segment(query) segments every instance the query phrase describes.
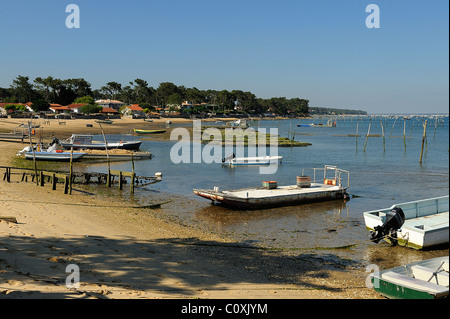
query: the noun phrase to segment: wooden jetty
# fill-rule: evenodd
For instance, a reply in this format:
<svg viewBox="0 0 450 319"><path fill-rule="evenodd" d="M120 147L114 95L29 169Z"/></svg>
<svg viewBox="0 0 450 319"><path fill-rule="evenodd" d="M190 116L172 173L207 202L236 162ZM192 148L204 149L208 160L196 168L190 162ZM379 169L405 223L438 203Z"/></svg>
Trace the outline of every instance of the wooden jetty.
<svg viewBox="0 0 450 319"><path fill-rule="evenodd" d="M24 140L24 139L28 138L28 135L23 133L0 133L0 140L13 140L17 141L20 140L23 144Z"/></svg>
<svg viewBox="0 0 450 319"><path fill-rule="evenodd" d="M29 181L36 182L38 186L44 186L46 182L52 183L52 190L56 190L56 186L58 182L63 181L64 185L64 194L71 194L72 184L104 184L109 187L113 184L118 184L120 190L122 190L124 184L130 184L130 193L134 193L135 186L144 186L162 181L161 173L156 173L155 176L140 176L133 172L128 172L111 170L107 173L92 172L88 173L78 172L52 171L47 171L16 167L0 166L0 169L4 169L3 181L10 182L12 175L19 176L21 182L27 182Z"/></svg>

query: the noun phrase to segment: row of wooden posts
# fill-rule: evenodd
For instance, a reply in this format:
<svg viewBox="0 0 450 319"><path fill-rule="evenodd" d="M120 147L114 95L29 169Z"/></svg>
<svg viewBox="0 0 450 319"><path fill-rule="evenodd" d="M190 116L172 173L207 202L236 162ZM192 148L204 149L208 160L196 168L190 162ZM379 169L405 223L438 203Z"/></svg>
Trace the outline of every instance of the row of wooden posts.
<svg viewBox="0 0 450 319"><path fill-rule="evenodd" d="M118 177L118 185L120 190L123 190L123 185L126 183L125 178L129 177L131 179L130 186L130 193L133 194L135 190L135 185L138 178L134 172L127 172L114 170L110 170L108 174L96 173L88 173L76 174L76 176L72 173L67 174L65 173L49 171L36 171L28 169L2 166L5 170L3 177L3 180L7 182L11 182L11 175L14 174L12 170L19 170L23 172L19 173L14 173L22 176L21 181L28 181L28 175L31 175L31 181L36 183L37 186L44 186L47 177L47 182L52 183L52 190L56 190L56 188L58 181L64 181L64 194L72 194L72 186L75 178L79 175L83 177L83 183L87 183L91 180L92 176L96 176L98 183L105 183L107 187L111 187L116 177ZM28 171L33 171L33 173L27 172Z"/></svg>
<svg viewBox="0 0 450 319"><path fill-rule="evenodd" d="M426 133L427 125L428 120L425 120L423 124L423 135L421 149L420 157L419 162L422 163L423 154L424 146L426 145L427 141L427 137ZM368 138L370 135L371 126L372 122L371 118L370 120L363 150L363 152L365 152L367 144ZM380 123L382 131L383 143L383 151L385 151L385 136L384 127L381 119L380 118ZM405 153L406 151L406 121L404 121L403 138ZM356 134L356 149L358 148L357 143L358 145L358 127L359 123L357 123ZM392 127L391 134L392 137L392 131L395 124L396 119ZM437 122L436 120L435 128L435 132L436 132Z"/></svg>

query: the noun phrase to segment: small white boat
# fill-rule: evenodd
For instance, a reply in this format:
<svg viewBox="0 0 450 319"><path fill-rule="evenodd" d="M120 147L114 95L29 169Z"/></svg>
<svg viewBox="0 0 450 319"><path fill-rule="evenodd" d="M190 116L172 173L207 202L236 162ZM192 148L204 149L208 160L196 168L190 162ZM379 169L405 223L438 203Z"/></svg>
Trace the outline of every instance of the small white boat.
<svg viewBox="0 0 450 319"><path fill-rule="evenodd" d="M349 172L344 170L339 169L335 166L326 165L324 169L314 168L314 173L312 181L310 176L305 176L304 171L301 176L297 176L297 185L282 186L278 186L276 181L264 181L262 187L256 187L233 190L221 190L218 186L213 189L193 189L194 194L210 200L214 203L219 203L225 206L241 209L258 209L272 207L278 207L302 204L304 203L343 199L347 197L346 191L349 186ZM316 170L324 170L323 178L320 182L316 182ZM341 178L341 174L347 174L347 182ZM328 173L332 171L332 176ZM306 178L309 181L305 182Z"/></svg>
<svg viewBox="0 0 450 319"><path fill-rule="evenodd" d="M33 160L34 157L37 160L54 161L70 161L71 157L71 153L69 152L50 152L43 151L39 152L34 152L34 156L33 158L33 152L26 152L25 154L25 158L31 160ZM72 159L73 161L81 159L85 154L85 153L74 152L72 155Z"/></svg>
<svg viewBox="0 0 450 319"><path fill-rule="evenodd" d="M24 149L16 154L19 156L23 154L25 155L25 159L31 160L36 159L34 160L55 161L70 161L71 157L73 162L80 159L87 153L79 152L65 152L61 150L56 150L57 144L53 143L47 150L42 150L42 146L38 144L37 150L33 152L30 146L25 147Z"/></svg>
<svg viewBox="0 0 450 319"><path fill-rule="evenodd" d="M222 162L223 165L228 165L232 166L241 165L260 165L281 164L282 162L283 156L271 156L249 157L242 157L238 158L234 157L231 156L231 157L223 159Z"/></svg>
<svg viewBox="0 0 450 319"><path fill-rule="evenodd" d="M367 229L371 231L371 238L375 243L382 239L392 244L397 244L417 249L422 249L449 242L449 195L445 196L427 199L404 203L396 204L389 208L365 212L363 213L366 226ZM393 226L391 225L395 218L394 210L401 211L402 215L403 223Z"/></svg>
<svg viewBox="0 0 450 319"><path fill-rule="evenodd" d="M434 299L447 298L449 294L449 256L444 256L416 262L402 266L397 267L379 272L375 272L370 275L373 287L376 291L385 296L392 299Z"/></svg>

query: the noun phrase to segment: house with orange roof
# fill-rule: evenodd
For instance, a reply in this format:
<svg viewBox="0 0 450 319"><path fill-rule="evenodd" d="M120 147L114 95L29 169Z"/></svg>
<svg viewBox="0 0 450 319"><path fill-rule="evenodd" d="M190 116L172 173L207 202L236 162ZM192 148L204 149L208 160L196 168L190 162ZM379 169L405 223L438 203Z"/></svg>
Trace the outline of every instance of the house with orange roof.
<svg viewBox="0 0 450 319"><path fill-rule="evenodd" d="M99 112L104 113L108 115L118 115L120 112L115 109L108 107L103 107L101 111Z"/></svg>
<svg viewBox="0 0 450 319"><path fill-rule="evenodd" d="M142 108L137 104L131 104L133 105L126 106L122 111L124 115L124 116L139 117L145 117L145 114Z"/></svg>
<svg viewBox="0 0 450 319"><path fill-rule="evenodd" d="M86 105L88 104L86 103L74 103L66 106L71 109L73 113L77 113L77 114L81 113L81 108Z"/></svg>
<svg viewBox="0 0 450 319"><path fill-rule="evenodd" d="M26 104L20 103L0 103L0 114L7 114L8 112L5 108L8 105L24 106L28 112L34 112L32 108L31 107L31 102L28 103L24 103ZM10 112L11 113L14 111L12 110Z"/></svg>
<svg viewBox="0 0 450 319"><path fill-rule="evenodd" d="M49 109L53 112L57 114L64 113L71 113L72 111L72 109L67 106L62 106L58 104L50 104L50 105Z"/></svg>

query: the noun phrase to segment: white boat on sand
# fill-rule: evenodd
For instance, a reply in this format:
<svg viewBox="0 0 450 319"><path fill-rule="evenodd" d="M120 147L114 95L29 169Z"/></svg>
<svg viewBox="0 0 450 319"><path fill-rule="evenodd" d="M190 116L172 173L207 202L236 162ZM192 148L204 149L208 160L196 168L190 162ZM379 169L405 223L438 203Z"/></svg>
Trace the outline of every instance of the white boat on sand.
<svg viewBox="0 0 450 319"><path fill-rule="evenodd" d="M423 249L438 245L449 243L449 195L445 196L403 203L396 204L390 208L365 212L363 213L366 226L367 229L371 231L371 238L375 243L382 239L392 244L397 244L417 249ZM393 226L391 225L398 215L395 215L394 210L403 214L403 221Z"/></svg>
<svg viewBox="0 0 450 319"><path fill-rule="evenodd" d="M37 160L52 161L70 161L72 155L72 160L75 161L80 159L86 154L84 153L74 152L71 156L71 152L52 152L42 151L40 152L34 152L34 156L32 152L26 152L25 154L25 158L31 160L33 160L33 158Z"/></svg>
<svg viewBox="0 0 450 319"><path fill-rule="evenodd" d="M449 256L443 256L417 262L370 274L373 287L376 291L385 296L392 299L433 299L448 298L449 292Z"/></svg>
<svg viewBox="0 0 450 319"><path fill-rule="evenodd" d="M326 165L324 169L314 168L314 176L311 182L311 177L302 175L297 177L297 185L282 186L278 186L276 181L269 181L263 182L263 187L256 187L234 190L221 190L216 186L213 190L203 189L193 189L194 194L210 200L214 203L219 203L231 207L241 209L255 209L295 205L305 203L341 199L347 197L346 191L349 186L349 172L344 170L339 169L335 166ZM324 170L323 178L320 182L316 182L316 170ZM347 179L342 179L341 174L347 174ZM331 170L332 176L329 175Z"/></svg>
<svg viewBox="0 0 450 319"><path fill-rule="evenodd" d="M80 159L86 154L82 152L65 152L61 150L56 150L56 144L52 144L47 150L42 150L41 145L34 153L30 146L26 147L16 155L20 156L20 155L24 154L25 158L29 160L33 160L33 159L37 160L52 161L70 161L71 157L73 162Z"/></svg>

